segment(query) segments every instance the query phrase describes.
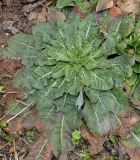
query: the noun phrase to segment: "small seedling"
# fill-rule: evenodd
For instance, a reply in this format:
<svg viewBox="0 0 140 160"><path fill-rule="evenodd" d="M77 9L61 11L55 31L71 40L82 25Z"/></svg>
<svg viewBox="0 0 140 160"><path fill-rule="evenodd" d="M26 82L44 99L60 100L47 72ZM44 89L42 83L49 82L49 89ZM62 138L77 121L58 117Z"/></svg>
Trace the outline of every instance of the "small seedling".
<svg viewBox="0 0 140 160"><path fill-rule="evenodd" d="M4 86L0 84L0 93L4 88Z"/></svg>
<svg viewBox="0 0 140 160"><path fill-rule="evenodd" d="M13 140L13 136L8 134L3 130L8 126L6 122L2 120L0 120L0 135L2 138L4 140L8 142L11 142Z"/></svg>
<svg viewBox="0 0 140 160"><path fill-rule="evenodd" d="M109 135L109 141L110 139L112 143L115 143L116 141L116 136L112 135Z"/></svg>
<svg viewBox="0 0 140 160"><path fill-rule="evenodd" d="M34 130L26 132L26 135L28 143L31 145L35 142L37 136L37 132Z"/></svg>
<svg viewBox="0 0 140 160"><path fill-rule="evenodd" d="M80 144L81 138L81 132L79 130L75 130L72 134L72 140L73 144L78 146Z"/></svg>
<svg viewBox="0 0 140 160"><path fill-rule="evenodd" d="M90 160L90 157L89 152L87 148L88 147L84 147L81 152L82 153L78 153L78 155L81 159L82 160Z"/></svg>

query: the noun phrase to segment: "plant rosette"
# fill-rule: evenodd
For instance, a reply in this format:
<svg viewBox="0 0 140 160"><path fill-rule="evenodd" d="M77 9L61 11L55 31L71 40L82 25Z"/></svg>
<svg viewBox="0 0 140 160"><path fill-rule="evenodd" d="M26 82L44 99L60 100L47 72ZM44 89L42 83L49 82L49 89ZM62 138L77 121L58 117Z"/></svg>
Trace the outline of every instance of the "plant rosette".
<svg viewBox="0 0 140 160"><path fill-rule="evenodd" d="M92 133L97 136L113 132L120 126L119 118L125 115L129 109L129 106L127 97L123 91L123 84L127 78L132 76L133 71L132 69L133 63L130 57L126 54L118 49L118 41L120 47L123 43L120 30L125 26L125 30L128 18L124 19L116 26L111 26L112 32L106 37L101 31L102 25L96 22L96 17L92 15L87 16L84 20L80 20L77 16L70 15L65 22L59 20L51 24L47 24L39 23L32 28L32 35L22 34L18 34L14 36L9 40L8 47L4 50L2 54L9 54L11 57L20 58L24 67L17 72L13 80L14 85L18 88L22 88L25 101L34 105L38 110L42 119L46 122L46 126L48 130L48 140L52 147L53 152L56 157L70 149L72 145L71 138L71 133L75 130L80 128L84 121ZM121 37L119 40L113 39L113 37ZM129 26L128 28L128 34L129 32Z"/></svg>

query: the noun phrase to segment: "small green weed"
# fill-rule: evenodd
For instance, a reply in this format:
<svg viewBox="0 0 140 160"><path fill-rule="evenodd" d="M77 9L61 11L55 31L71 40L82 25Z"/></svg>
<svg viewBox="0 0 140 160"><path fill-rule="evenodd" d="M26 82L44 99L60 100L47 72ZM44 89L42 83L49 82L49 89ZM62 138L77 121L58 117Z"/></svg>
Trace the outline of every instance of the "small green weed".
<svg viewBox="0 0 140 160"><path fill-rule="evenodd" d="M116 136L112 135L109 135L109 141L110 139L112 143L115 143L116 141Z"/></svg>
<svg viewBox="0 0 140 160"><path fill-rule="evenodd" d="M4 86L0 84L0 93L4 88Z"/></svg>
<svg viewBox="0 0 140 160"><path fill-rule="evenodd" d="M29 144L32 145L35 141L37 137L37 131L36 130L32 130L27 132L26 133L26 137Z"/></svg>
<svg viewBox="0 0 140 160"><path fill-rule="evenodd" d="M7 126L6 122L2 120L0 120L0 136L4 141L11 142L13 140L13 136L6 133L4 130Z"/></svg>
<svg viewBox="0 0 140 160"><path fill-rule="evenodd" d="M82 160L90 160L90 155L88 150L87 147L84 147L81 152L82 153L78 153L78 155L81 159Z"/></svg>
<svg viewBox="0 0 140 160"><path fill-rule="evenodd" d="M72 142L73 144L78 146L80 144L81 138L81 132L79 130L75 130L72 134Z"/></svg>

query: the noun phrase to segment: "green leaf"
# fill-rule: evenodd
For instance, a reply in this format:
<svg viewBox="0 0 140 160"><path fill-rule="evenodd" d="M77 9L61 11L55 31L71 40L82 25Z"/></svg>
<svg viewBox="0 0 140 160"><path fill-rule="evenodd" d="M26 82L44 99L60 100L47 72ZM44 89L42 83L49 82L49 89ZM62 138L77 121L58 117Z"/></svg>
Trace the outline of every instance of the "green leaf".
<svg viewBox="0 0 140 160"><path fill-rule="evenodd" d="M132 31L133 31L134 25L134 18L135 18L133 14L129 14L131 15L124 17L124 19L123 19L119 29L120 31L121 36L124 38L128 36L128 34L129 36Z"/></svg>
<svg viewBox="0 0 140 160"><path fill-rule="evenodd" d="M66 80L63 78L61 78L57 80L57 85L54 87L53 87L51 91L52 97L54 97L54 99L57 98L61 97L66 91L67 93L67 88L68 88Z"/></svg>
<svg viewBox="0 0 140 160"><path fill-rule="evenodd" d="M133 101L133 102L135 105L139 105L140 104L140 84L138 80L137 85L135 87L134 91L133 91L133 93L131 97ZM138 79L139 80L139 79Z"/></svg>
<svg viewBox="0 0 140 160"><path fill-rule="evenodd" d="M128 85L131 87L136 85L138 80L138 78L137 74L133 73L133 75L129 78L127 80Z"/></svg>
<svg viewBox="0 0 140 160"><path fill-rule="evenodd" d="M83 86L79 79L79 77L76 77L68 83L68 93L70 93L72 95L78 95L78 94L83 88Z"/></svg>
<svg viewBox="0 0 140 160"><path fill-rule="evenodd" d="M132 126L129 138L126 140L122 140L122 143L127 146L134 149L138 149L139 151L140 147L140 125L138 121L137 123L136 123Z"/></svg>
<svg viewBox="0 0 140 160"><path fill-rule="evenodd" d="M124 75L123 77L131 77L133 72L132 67L133 66L135 62L134 57L127 55L129 56L125 55L121 55L123 56L119 56L115 58L112 60L111 60L114 64L115 65L120 69L120 71L118 70L120 73L122 71ZM113 75L115 75L114 73Z"/></svg>
<svg viewBox="0 0 140 160"><path fill-rule="evenodd" d="M82 68L79 72L79 75L81 83L85 85L85 86L89 86L92 80L92 78L91 71L87 70L86 68Z"/></svg>
<svg viewBox="0 0 140 160"><path fill-rule="evenodd" d="M87 1L84 2L80 4L80 8L83 13L90 13L92 11L94 4L91 3Z"/></svg>
<svg viewBox="0 0 140 160"><path fill-rule="evenodd" d="M48 81L46 80L49 78L50 78L53 72L51 68L52 67L46 66L41 67L43 66L41 66L39 66L34 69L34 73L38 75L40 78L40 79ZM46 84L47 84L47 83L46 82Z"/></svg>
<svg viewBox="0 0 140 160"><path fill-rule="evenodd" d="M109 32L108 30L109 35L118 36L119 34L122 38L126 38L129 34L130 36L130 34L133 30L134 26L134 16L130 14L129 16L119 17L113 20L109 28Z"/></svg>
<svg viewBox="0 0 140 160"><path fill-rule="evenodd" d="M137 62L140 62L140 53L137 53L135 56ZM138 50L137 52L139 52Z"/></svg>
<svg viewBox="0 0 140 160"><path fill-rule="evenodd" d="M77 111L76 100L77 97L69 95L70 94L65 94L64 96L59 98L54 101L56 102L54 102L57 108L58 113L59 112L68 113L73 111L73 108L76 113L78 110Z"/></svg>
<svg viewBox="0 0 140 160"><path fill-rule="evenodd" d="M140 73L140 64L138 63L136 63L133 68L133 71L136 73Z"/></svg>
<svg viewBox="0 0 140 160"><path fill-rule="evenodd" d="M36 97L37 95L36 101L36 105L39 106L40 109L43 110L46 108L47 109L48 108L52 108L54 104L53 100L53 96L52 98L50 94L48 95L45 94L49 91L45 89L43 90L38 90L36 94L37 94Z"/></svg>
<svg viewBox="0 0 140 160"><path fill-rule="evenodd" d="M92 88L102 90L108 90L112 88L113 88L114 84L114 83L111 73L110 74L109 70L101 70L97 69L99 70L94 70L93 74L92 72L92 78L93 76L92 80L91 85Z"/></svg>
<svg viewBox="0 0 140 160"><path fill-rule="evenodd" d="M86 96L89 98L91 103L96 103L98 101L99 93L101 91L93 89L90 87L88 88L86 88Z"/></svg>
<svg viewBox="0 0 140 160"><path fill-rule="evenodd" d="M100 114L106 114L110 112L113 112L115 115L120 116L124 116L127 112L129 110L129 106L127 98L124 94L122 90L118 89L115 89L115 88L111 91L103 91L97 92L98 98L98 100L96 95L96 97L95 97L97 100L92 104L94 108L95 111ZM96 91L97 90L93 91L96 92Z"/></svg>
<svg viewBox="0 0 140 160"><path fill-rule="evenodd" d="M97 110L95 110L93 105L92 105L88 102L87 101L83 110L84 119L87 125L90 130L94 135L98 136L109 133L110 132L112 132L116 130L119 126L119 122L117 118L114 114L109 112L105 114L102 114L95 111Z"/></svg>
<svg viewBox="0 0 140 160"><path fill-rule="evenodd" d="M108 37L103 45L103 51L102 52L107 54L108 55L114 54L115 50L115 39L113 37L109 36Z"/></svg>
<svg viewBox="0 0 140 160"><path fill-rule="evenodd" d="M22 59L22 63L27 66L33 66L33 65L37 58L37 51L34 44L34 42L35 44L34 39L32 35L20 34L18 34L16 35L11 38L10 39L8 43L10 50L13 50L10 52L15 52L15 55L20 57Z"/></svg>
<svg viewBox="0 0 140 160"><path fill-rule="evenodd" d="M50 35L51 37L54 33L54 30L56 30L55 28L55 24L54 26L52 25L48 25L50 24L46 25L45 23L38 23L37 25L33 26L32 31L35 43L35 45L37 49L41 49L45 47L46 46L45 44L49 42L50 38Z"/></svg>
<svg viewBox="0 0 140 160"><path fill-rule="evenodd" d="M57 78L61 77L65 75L65 70L67 66L66 64L60 62L55 66L53 68L53 72L52 77L56 79Z"/></svg>
<svg viewBox="0 0 140 160"><path fill-rule="evenodd" d="M123 87L123 83L125 80L125 75L122 70L121 70L117 67L115 67L112 71L114 82L116 88L121 87Z"/></svg>
<svg viewBox="0 0 140 160"><path fill-rule="evenodd" d="M41 79L35 75L32 69L30 68L24 68L20 70L16 73L16 75L13 80L13 82L15 85L15 86L20 88L20 87L24 89L25 88L31 88L29 89L33 88L40 89L44 86L43 85L42 79Z"/></svg>
<svg viewBox="0 0 140 160"><path fill-rule="evenodd" d="M14 85L19 88L26 88L24 87L29 88L33 88L31 86L31 82L30 84L32 77L32 69L26 69L28 68L24 69L26 68L19 70L16 74L16 75L13 80Z"/></svg>
<svg viewBox="0 0 140 160"><path fill-rule="evenodd" d="M58 0L57 4L57 8L61 8L60 9L65 7L68 6L74 6L74 4L72 2L75 0Z"/></svg>
<svg viewBox="0 0 140 160"><path fill-rule="evenodd" d="M58 157L63 153L67 152L72 146L71 139L69 132L69 129L67 128L66 119L65 121L65 116L63 116L62 119L56 127L54 127L49 136L49 142L51 145L53 149L53 154L57 157Z"/></svg>
<svg viewBox="0 0 140 160"><path fill-rule="evenodd" d="M48 109L47 111L47 106L43 109L40 108L40 114L42 118L44 114L44 119L47 124L47 126L49 133L48 138L49 142L51 145L52 146L54 155L57 157L71 149L72 146L71 137L70 138L72 131L78 128L82 125L82 120L81 122L82 117L81 112L79 112L75 104L76 99L77 98L69 95L64 95L66 96L55 100L54 102L54 106L50 107L49 111ZM55 120L54 118L55 115ZM46 107L46 111L45 109ZM46 113L46 117L45 115ZM64 114L61 114L62 113Z"/></svg>

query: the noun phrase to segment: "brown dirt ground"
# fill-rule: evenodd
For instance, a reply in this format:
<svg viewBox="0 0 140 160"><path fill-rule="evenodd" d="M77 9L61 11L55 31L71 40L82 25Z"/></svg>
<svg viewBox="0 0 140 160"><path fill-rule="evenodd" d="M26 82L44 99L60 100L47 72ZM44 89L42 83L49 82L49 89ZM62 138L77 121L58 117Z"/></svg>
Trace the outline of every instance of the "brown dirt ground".
<svg viewBox="0 0 140 160"><path fill-rule="evenodd" d="M3 22L8 21L13 21L13 25L12 27L16 28L19 32L28 33L32 32L31 31L31 28L34 23L35 25L35 20L30 21L28 18L29 18L30 13L27 13L27 14L22 11L23 6L26 5L31 4L29 3L21 3L25 1L21 0L2 0L4 1L0 1L0 47L4 47L7 43L7 41L12 34L10 31L6 30L3 29ZM36 8L33 11L37 13L38 12L40 11L41 7L39 8L40 7Z"/></svg>

